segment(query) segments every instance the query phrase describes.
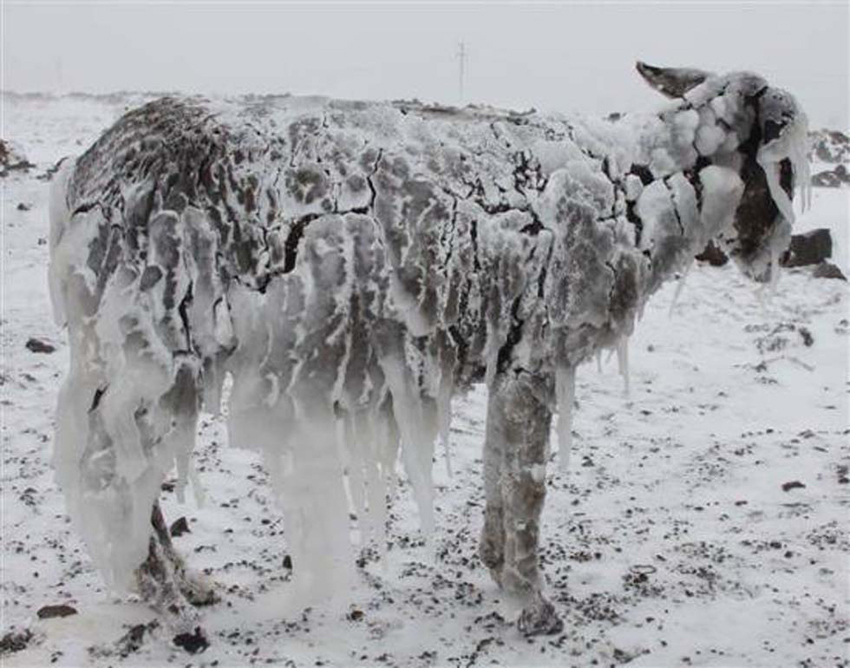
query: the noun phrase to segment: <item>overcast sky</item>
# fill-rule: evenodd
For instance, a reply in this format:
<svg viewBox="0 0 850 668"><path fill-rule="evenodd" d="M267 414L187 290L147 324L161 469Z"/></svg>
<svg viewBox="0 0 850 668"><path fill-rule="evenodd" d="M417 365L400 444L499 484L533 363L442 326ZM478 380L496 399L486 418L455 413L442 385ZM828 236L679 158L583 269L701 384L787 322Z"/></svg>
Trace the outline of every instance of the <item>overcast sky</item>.
<svg viewBox="0 0 850 668"><path fill-rule="evenodd" d="M848 21L848 2L576 3L349 2L345 3L224 2L51 2L2 0L2 89L21 91L177 90L196 92L268 92L315 93L347 98L380 99L409 98L454 103L459 99L457 44L462 39L466 45L465 101L523 108L600 113L653 107L657 95L640 82L632 67L638 57L652 64L698 67L720 72L749 68L796 95L808 112L813 125L847 129L848 121Z"/></svg>

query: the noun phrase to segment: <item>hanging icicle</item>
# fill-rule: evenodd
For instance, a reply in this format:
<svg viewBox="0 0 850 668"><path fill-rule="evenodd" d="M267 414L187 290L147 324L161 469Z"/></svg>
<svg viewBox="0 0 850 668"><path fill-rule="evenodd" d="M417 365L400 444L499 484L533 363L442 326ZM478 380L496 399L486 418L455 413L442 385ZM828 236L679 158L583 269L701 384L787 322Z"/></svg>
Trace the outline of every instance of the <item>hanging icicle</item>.
<svg viewBox="0 0 850 668"><path fill-rule="evenodd" d="M556 393L558 413L556 429L559 443L559 465L562 472L566 473L569 469L569 461L572 444L572 425L575 396L576 370L574 366L565 364L557 366L556 375Z"/></svg>
<svg viewBox="0 0 850 668"><path fill-rule="evenodd" d="M677 281L675 291L668 310L668 317L672 318L675 307L684 288L686 280L691 270L695 263L692 260L685 268L682 274Z"/></svg>
<svg viewBox="0 0 850 668"><path fill-rule="evenodd" d="M619 340L616 348L619 372L622 376L624 381L624 394L628 399L630 396L630 378L628 352L628 341L629 337L624 335Z"/></svg>

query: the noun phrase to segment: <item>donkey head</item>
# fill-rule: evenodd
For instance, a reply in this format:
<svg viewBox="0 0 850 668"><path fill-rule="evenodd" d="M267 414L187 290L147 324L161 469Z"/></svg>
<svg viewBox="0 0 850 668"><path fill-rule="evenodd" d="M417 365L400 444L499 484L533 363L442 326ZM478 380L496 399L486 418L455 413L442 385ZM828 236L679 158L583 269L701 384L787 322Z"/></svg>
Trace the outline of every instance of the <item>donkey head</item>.
<svg viewBox="0 0 850 668"><path fill-rule="evenodd" d="M809 184L807 130L807 118L790 94L768 85L759 75L743 72L720 76L696 69L658 68L638 61L637 70L651 86L669 97L679 99L679 104L669 112L671 118L688 114L692 139L683 162L693 175L710 164L735 170L743 186L734 217L716 233L718 241L746 275L758 281L767 281L775 276L774 262L788 244L794 216L791 200L796 185L806 194Z"/></svg>

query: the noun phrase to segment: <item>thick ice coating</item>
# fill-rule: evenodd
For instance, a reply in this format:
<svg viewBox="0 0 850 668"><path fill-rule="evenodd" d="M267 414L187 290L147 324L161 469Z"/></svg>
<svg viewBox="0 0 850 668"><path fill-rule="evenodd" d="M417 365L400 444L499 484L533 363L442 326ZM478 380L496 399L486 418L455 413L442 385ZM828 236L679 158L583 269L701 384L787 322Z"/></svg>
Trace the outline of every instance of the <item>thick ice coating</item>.
<svg viewBox="0 0 850 668"><path fill-rule="evenodd" d="M557 409L560 448L568 453L576 367L605 348L616 348L627 381L627 341L644 301L713 237L740 248L740 263L757 263L783 239L780 229L792 222L786 160L799 187L806 185L805 119L790 99L752 75L717 77L686 69L687 87L670 78L659 89L683 95L661 113L611 122L507 112L481 107L460 110L409 104L377 104L272 96L238 101L164 98L129 113L56 178L52 209L50 284L55 316L68 324L72 363L59 400L55 463L70 514L106 579L116 587L129 587L151 539L150 515L163 479L174 467L185 485L200 409L219 412L224 381L230 376L228 423L231 444L260 450L283 506L286 539L301 587L314 593L340 588L351 571L353 547L381 537L400 453L427 532L434 526L431 467L438 435L448 449L452 395L476 382L487 381L492 396L488 426L488 521L491 565L519 590L539 591L535 554L539 505L519 514L521 485L544 485L549 419ZM525 442L535 443L533 454L514 452ZM741 217L742 207L756 207L756 218Z"/></svg>

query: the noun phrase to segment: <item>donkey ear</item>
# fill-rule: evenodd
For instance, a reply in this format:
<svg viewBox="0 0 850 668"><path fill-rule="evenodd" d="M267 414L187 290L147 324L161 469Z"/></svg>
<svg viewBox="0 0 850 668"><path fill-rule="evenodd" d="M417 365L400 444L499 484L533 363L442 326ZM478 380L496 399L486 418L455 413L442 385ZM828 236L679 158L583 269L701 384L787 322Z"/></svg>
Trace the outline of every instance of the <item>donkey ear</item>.
<svg viewBox="0 0 850 668"><path fill-rule="evenodd" d="M710 72L689 68L662 68L649 65L641 61L637 61L636 66L637 70L650 86L668 97L675 98L681 97L690 90L705 81L708 77L712 76Z"/></svg>

